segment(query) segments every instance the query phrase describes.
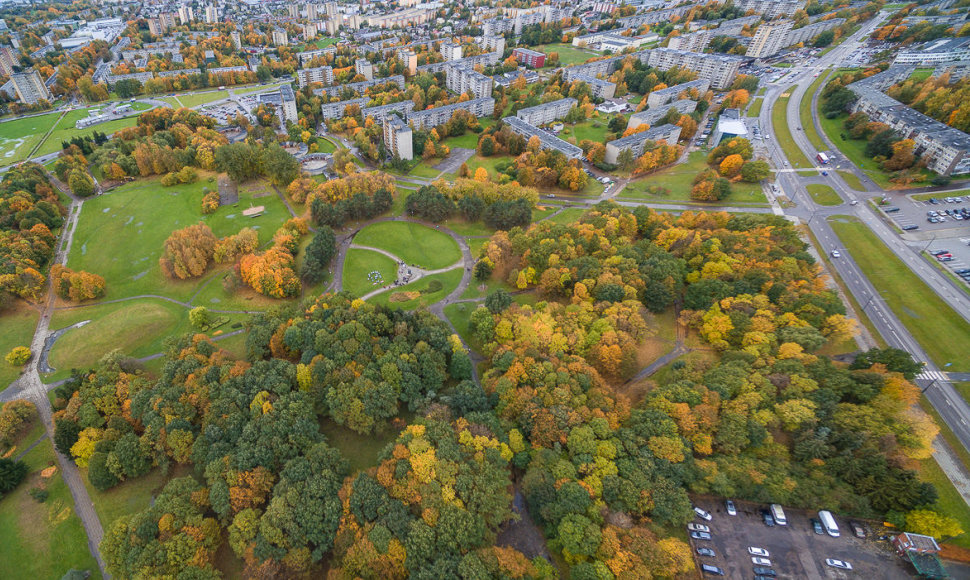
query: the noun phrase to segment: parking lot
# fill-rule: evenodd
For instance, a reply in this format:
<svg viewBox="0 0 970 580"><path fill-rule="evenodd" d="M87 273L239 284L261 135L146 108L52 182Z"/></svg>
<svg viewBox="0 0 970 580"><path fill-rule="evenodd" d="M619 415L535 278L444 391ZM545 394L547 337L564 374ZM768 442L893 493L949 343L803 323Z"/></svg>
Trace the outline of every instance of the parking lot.
<svg viewBox="0 0 970 580"><path fill-rule="evenodd" d="M712 539L708 541L690 539L699 570L701 564L715 565L724 571L727 578L753 578L754 571L748 547L759 547L769 551L772 568L780 579L838 580L857 578L871 580L902 580L914 577L911 569L891 551L890 542L878 540L879 530L867 529L867 536L864 540L854 536L846 519L836 516L841 535L837 538L814 533L810 518L817 518L816 514L785 507L788 525L768 527L762 522L761 511L766 505L736 502L737 516L731 516L726 513L723 501L718 500L696 500L695 505L712 513L713 521L707 522L698 517L693 522L710 526ZM851 564L853 570L841 570L825 565L826 558L840 559ZM714 549L715 557L698 556L695 551L699 546Z"/></svg>
<svg viewBox="0 0 970 580"><path fill-rule="evenodd" d="M965 208L970 212L970 200L963 198L958 202L945 203L942 196L939 203L933 204L927 201L918 201L908 197L901 196L890 200L888 204L879 206L879 210L888 218L901 228L908 225L917 225L919 231L935 232L942 236L970 236L970 220L964 219L958 219L943 212L948 210L951 214L956 213ZM898 207L900 211L892 212L892 207ZM935 212L936 216L931 216L930 211ZM931 223L931 217L938 223Z"/></svg>
<svg viewBox="0 0 970 580"><path fill-rule="evenodd" d="M966 236L954 238L938 238L931 241L926 248L927 259L938 260L937 255L945 250L953 259L943 261L939 260L943 267L955 273L959 271L970 269L970 231Z"/></svg>

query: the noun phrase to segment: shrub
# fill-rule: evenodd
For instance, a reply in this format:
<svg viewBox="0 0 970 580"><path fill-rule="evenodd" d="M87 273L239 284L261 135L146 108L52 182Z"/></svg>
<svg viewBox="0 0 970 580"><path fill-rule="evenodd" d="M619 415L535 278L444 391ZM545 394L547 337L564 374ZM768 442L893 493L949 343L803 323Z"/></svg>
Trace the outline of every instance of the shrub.
<svg viewBox="0 0 970 580"><path fill-rule="evenodd" d="M17 367L23 366L25 364L30 360L32 353L28 347L20 346L13 348L5 357L7 362L11 365Z"/></svg>

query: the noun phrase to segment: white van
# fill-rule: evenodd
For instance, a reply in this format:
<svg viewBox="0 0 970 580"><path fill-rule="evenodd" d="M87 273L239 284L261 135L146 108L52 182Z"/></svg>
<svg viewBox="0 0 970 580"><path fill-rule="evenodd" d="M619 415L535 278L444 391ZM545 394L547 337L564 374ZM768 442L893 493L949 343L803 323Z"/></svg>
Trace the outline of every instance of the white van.
<svg viewBox="0 0 970 580"><path fill-rule="evenodd" d="M827 533L832 537L839 537L840 535L839 529L831 512L826 510L818 511L818 515L821 522Z"/></svg>
<svg viewBox="0 0 970 580"><path fill-rule="evenodd" d="M787 520L781 504L771 504L770 507L771 513L774 519L777 524L783 526L787 525Z"/></svg>

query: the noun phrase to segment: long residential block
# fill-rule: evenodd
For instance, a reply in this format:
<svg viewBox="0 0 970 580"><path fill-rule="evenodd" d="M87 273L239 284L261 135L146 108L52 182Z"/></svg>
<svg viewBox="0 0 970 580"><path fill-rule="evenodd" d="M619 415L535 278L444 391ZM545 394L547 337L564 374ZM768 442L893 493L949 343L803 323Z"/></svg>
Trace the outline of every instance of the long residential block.
<svg viewBox="0 0 970 580"><path fill-rule="evenodd" d="M495 100L491 97L485 97L420 111L413 111L408 116L408 121L417 129L433 128L447 123L456 111L465 110L477 117L484 117L492 115L494 111Z"/></svg>
<svg viewBox="0 0 970 580"><path fill-rule="evenodd" d="M580 159L583 153L581 148L565 141L516 117L503 117L503 122L509 127L511 131L522 136L528 141L535 135L539 140L541 149L559 151L568 158L573 159Z"/></svg>
<svg viewBox="0 0 970 580"><path fill-rule="evenodd" d="M635 133L607 143L604 161L610 164L616 164L620 153L626 150L631 150L634 160L643 154L647 142L665 141L669 144L676 144L681 132L681 127L669 124L657 127L651 128L645 131Z"/></svg>
<svg viewBox="0 0 970 580"><path fill-rule="evenodd" d="M577 105L577 99L567 97L562 99L539 105L522 109L517 112L516 117L526 123L536 126L544 125L560 119L564 118L569 111L573 107Z"/></svg>

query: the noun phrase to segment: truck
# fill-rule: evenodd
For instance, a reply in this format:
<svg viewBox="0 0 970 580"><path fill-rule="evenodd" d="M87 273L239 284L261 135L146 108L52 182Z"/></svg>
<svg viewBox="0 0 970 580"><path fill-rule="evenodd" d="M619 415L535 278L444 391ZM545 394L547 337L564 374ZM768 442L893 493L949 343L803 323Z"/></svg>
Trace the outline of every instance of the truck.
<svg viewBox="0 0 970 580"><path fill-rule="evenodd" d="M829 162L829 157L823 152L819 152L817 155L817 159L820 163L824 164L828 164Z"/></svg>
<svg viewBox="0 0 970 580"><path fill-rule="evenodd" d="M819 519L828 535L832 537L839 537L840 535L839 529L830 511L823 510L818 512Z"/></svg>

